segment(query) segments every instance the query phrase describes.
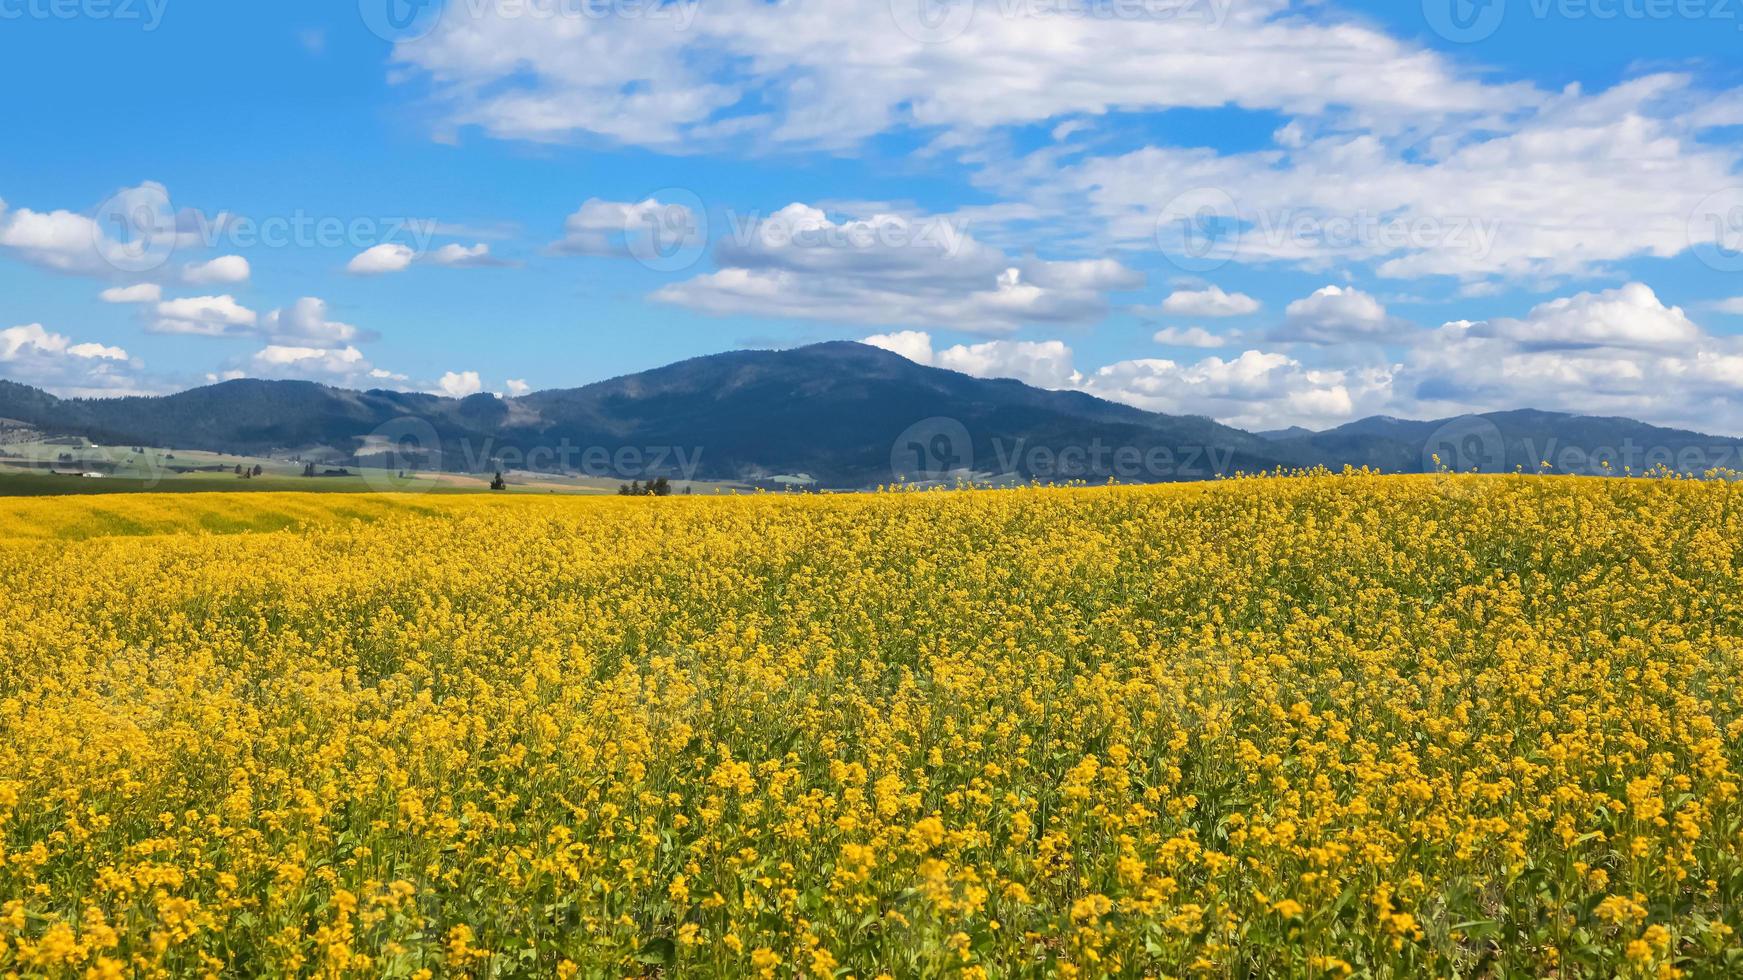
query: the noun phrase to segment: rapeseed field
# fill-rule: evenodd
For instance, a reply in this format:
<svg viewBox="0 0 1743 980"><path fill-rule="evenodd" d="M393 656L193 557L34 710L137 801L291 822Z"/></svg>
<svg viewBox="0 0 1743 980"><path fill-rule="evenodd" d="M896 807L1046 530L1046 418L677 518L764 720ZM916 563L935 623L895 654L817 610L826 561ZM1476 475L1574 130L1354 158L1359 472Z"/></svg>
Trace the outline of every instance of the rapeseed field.
<svg viewBox="0 0 1743 980"><path fill-rule="evenodd" d="M1566 976L1709 977L1743 973L1743 580L1743 487L1722 481L1322 475L1168 487L654 499L248 495L0 502L0 976L620 977Z"/></svg>

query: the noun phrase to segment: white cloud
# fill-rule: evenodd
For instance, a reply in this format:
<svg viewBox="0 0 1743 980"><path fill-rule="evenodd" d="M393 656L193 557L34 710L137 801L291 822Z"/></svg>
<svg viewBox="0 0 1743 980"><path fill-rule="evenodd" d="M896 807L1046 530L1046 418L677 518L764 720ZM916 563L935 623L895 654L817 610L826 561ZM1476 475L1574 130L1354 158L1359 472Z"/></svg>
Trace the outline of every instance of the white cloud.
<svg viewBox="0 0 1743 980"><path fill-rule="evenodd" d="M1191 364L1164 359L1139 359L1113 363L1090 374L1081 389L1114 401L1169 414L1205 415L1240 428L1253 429L1302 425L1315 428L1339 423L1383 407L1390 392L1391 374L1385 368L1325 370L1311 368L1283 354L1249 350L1230 360L1212 356Z"/></svg>
<svg viewBox="0 0 1743 980"><path fill-rule="evenodd" d="M442 246L424 256L424 261L434 265L452 268L479 268L506 265L504 261L491 256L489 244L477 243L469 247L454 242Z"/></svg>
<svg viewBox="0 0 1743 980"><path fill-rule="evenodd" d="M1351 342L1381 342L1395 337L1403 324L1388 315L1385 307L1374 297L1357 289L1328 285L1305 298L1289 303L1284 326L1273 334L1274 339L1323 344Z"/></svg>
<svg viewBox="0 0 1743 980"><path fill-rule="evenodd" d="M1124 360L1086 373L1076 370L1072 348L1060 341L994 341L970 346L960 345L934 352L931 336L920 330L869 337L863 342L892 351L919 362L982 377L1009 377L1044 388L1081 391L1124 404L1168 414L1205 415L1233 425L1252 428L1295 425L1327 426L1347 421L1360 411L1379 411L1391 392L1392 369L1314 370L1285 355L1250 350L1232 359L1209 357L1192 364L1162 359Z"/></svg>
<svg viewBox="0 0 1743 980"><path fill-rule="evenodd" d="M1170 327L1159 330L1153 335L1153 341L1159 344L1174 346L1212 349L1229 347L1239 342L1240 333L1224 335L1213 334L1201 327L1178 328Z"/></svg>
<svg viewBox="0 0 1743 980"><path fill-rule="evenodd" d="M903 126L976 134L992 128L1125 111L1223 107L1317 115L1340 105L1370 119L1410 119L1506 109L1522 97L1510 88L1476 82L1430 50L1399 42L1367 26L1280 0L1126 7L1132 16L1085 16L1072 5L1016 5L1009 14L981 3L948 43L928 43L914 4L892 7L887 0L840 0L826 5L717 0L700 15L695 4L670 4L645 17L515 16L503 1L480 4L476 16L446 18L432 35L395 48L397 66L428 79L448 130L475 125L494 137L551 142L598 136L625 143L684 149L736 139L837 147ZM1095 52L1095 72L1084 72L1084 52Z"/></svg>
<svg viewBox="0 0 1743 980"><path fill-rule="evenodd" d="M75 343L64 335L52 332L36 322L0 330L0 361L7 379L40 387L64 396L83 397L140 393L146 390L137 373L139 365L123 348L92 342Z"/></svg>
<svg viewBox="0 0 1743 980"><path fill-rule="evenodd" d="M867 337L861 343L891 351L917 363L985 378L1011 378L1040 387L1057 388L1070 385L1075 377L1072 350L1061 341L991 341L969 345L957 345L934 352L930 334L923 331L902 331L896 333Z"/></svg>
<svg viewBox="0 0 1743 980"><path fill-rule="evenodd" d="M353 257L347 265L347 271L355 275L372 276L403 271L411 265L418 254L411 247L396 243L383 243L371 247Z"/></svg>
<svg viewBox="0 0 1743 980"><path fill-rule="evenodd" d="M979 242L946 219L884 214L838 222L808 204L792 204L763 220L744 224L716 249L721 270L658 289L654 299L718 315L774 316L878 325L928 325L946 322L959 331L1005 333L1025 323L1083 323L1101 318L1109 309L1104 292L1141 287L1144 276L1113 260L1053 261L1013 257Z"/></svg>
<svg viewBox="0 0 1743 980"><path fill-rule="evenodd" d="M1718 312L1735 315L1743 315L1743 297L1735 297L1712 303L1710 308Z"/></svg>
<svg viewBox="0 0 1743 980"><path fill-rule="evenodd" d="M929 365L933 364L933 348L930 334L924 331L908 330L866 337L862 343L890 351L920 364Z"/></svg>
<svg viewBox="0 0 1743 980"><path fill-rule="evenodd" d="M591 197L565 219L563 238L551 244L551 251L562 254L596 256L629 256L629 244L637 235L657 232L670 241L683 241L701 234L700 216L691 207L676 203L664 203L654 198L636 202L618 202Z"/></svg>
<svg viewBox="0 0 1743 980"><path fill-rule="evenodd" d="M1521 318L1451 322L1431 332L1410 352L1399 376L1394 414L1431 417L1528 407L1593 415L1615 415L1699 431L1730 434L1743 433L1743 341L1702 332L1678 307L1665 305L1650 289L1636 282L1615 290L1577 295L1540 304Z"/></svg>
<svg viewBox="0 0 1743 980"><path fill-rule="evenodd" d="M531 387L525 380L517 379L509 379L504 383L509 397L520 397L531 393Z"/></svg>
<svg viewBox="0 0 1743 980"><path fill-rule="evenodd" d="M935 355L936 366L985 378L1013 378L1039 387L1056 388L1071 386L1077 378L1073 365L1073 351L1062 342L1055 340L1034 342L1001 340L946 348Z"/></svg>
<svg viewBox="0 0 1743 980"><path fill-rule="evenodd" d="M190 284L202 285L207 284L231 284L245 282L250 278L251 270L246 258L236 255L227 255L202 263L195 263L185 266L182 275L183 281Z"/></svg>
<svg viewBox="0 0 1743 980"><path fill-rule="evenodd" d="M1622 347L1684 347L1702 338L1702 332L1679 307L1663 305L1651 288L1641 283L1631 283L1617 289L1551 300L1532 309L1523 320L1502 318L1473 327L1475 336L1497 336L1533 348Z"/></svg>
<svg viewBox="0 0 1743 980"><path fill-rule="evenodd" d="M0 244L21 259L34 265L64 273L105 276L119 273L120 268L109 260L123 254L124 245L108 236L106 230L89 217L64 210L40 212L25 208L10 211L0 208ZM162 220L173 220L165 215Z"/></svg>
<svg viewBox="0 0 1743 980"><path fill-rule="evenodd" d="M87 342L68 346L65 351L71 356L84 359L97 359L119 361L130 361L130 355L122 348L115 346L107 346L96 343Z"/></svg>
<svg viewBox="0 0 1743 980"><path fill-rule="evenodd" d="M166 187L149 181L112 194L96 212L97 217L62 209L43 212L26 208L10 209L0 200L0 248L27 263L59 273L104 278L151 275L168 261L177 250L202 247L212 228L229 219L225 214L210 220L194 209L173 210ZM117 220L126 224L126 235L118 237Z"/></svg>
<svg viewBox="0 0 1743 980"><path fill-rule="evenodd" d="M1231 294L1212 284L1202 290L1178 290L1168 296L1161 305L1161 312L1171 315L1220 318L1247 315L1257 312L1262 305L1254 298L1238 292Z"/></svg>
<svg viewBox="0 0 1743 980"><path fill-rule="evenodd" d="M343 386L355 386L363 379L370 377L374 369L361 352L353 346L330 348L272 344L263 348L251 357L248 363L247 375L264 378L312 380Z"/></svg>
<svg viewBox="0 0 1743 980"><path fill-rule="evenodd" d="M475 371L446 372L437 383L436 393L452 398L462 398L482 392L483 387L479 373Z"/></svg>
<svg viewBox="0 0 1743 980"><path fill-rule="evenodd" d="M161 300L162 288L156 283L140 283L131 286L110 288L102 291L98 296L103 302L112 304L155 303Z"/></svg>
<svg viewBox="0 0 1743 980"><path fill-rule="evenodd" d="M261 332L277 343L319 345L326 348L348 343L360 338L360 331L352 325L327 319L328 308L324 300L312 297L303 297L287 308L275 309L261 321Z"/></svg>
<svg viewBox="0 0 1743 980"><path fill-rule="evenodd" d="M240 305L232 296L227 295L188 297L161 301L155 306L156 318L147 329L156 333L187 334L207 336L222 336L252 333L260 322L257 312Z"/></svg>
<svg viewBox="0 0 1743 980"><path fill-rule="evenodd" d="M491 256L489 244L482 243L466 246L455 243L446 244L430 252L420 253L409 246L396 243L384 243L372 247L352 258L347 265L347 271L354 275L375 276L405 271L415 263L450 268L478 268L507 266L512 263Z"/></svg>
<svg viewBox="0 0 1743 980"><path fill-rule="evenodd" d="M1211 258L1245 262L1285 261L1316 269L1347 262L1371 262L1382 276L1406 278L1434 275L1522 279L1590 274L1607 263L1639 256L1672 257L1713 239L1692 217L1717 193L1735 186L1743 149L1737 142L1703 138L1713 119L1689 108L1702 98L1686 76L1666 74L1639 78L1591 95L1574 86L1558 94L1539 93L1512 113L1396 131L1335 118L1296 125L1271 148L1226 155L1211 149L1155 146L1067 166L1050 188L1075 187L1118 241L1187 256L1185 234L1217 233ZM1198 216L1207 204L1219 220L1213 223Z"/></svg>

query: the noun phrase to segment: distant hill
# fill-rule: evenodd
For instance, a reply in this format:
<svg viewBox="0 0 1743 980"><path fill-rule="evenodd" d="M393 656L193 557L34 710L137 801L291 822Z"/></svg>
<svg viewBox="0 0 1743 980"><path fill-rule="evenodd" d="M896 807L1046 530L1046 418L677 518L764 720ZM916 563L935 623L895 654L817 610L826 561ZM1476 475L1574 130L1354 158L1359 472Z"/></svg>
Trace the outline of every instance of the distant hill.
<svg viewBox="0 0 1743 980"><path fill-rule="evenodd" d="M1200 417L1156 414L1078 393L1042 390L1016 381L983 379L920 365L881 349L842 341L780 351L739 351L704 357L585 386L504 399L485 394L459 399L383 390L351 391L308 382L237 380L161 397L66 399L0 380L0 415L53 434L80 435L105 444L141 444L248 454L320 450L327 458L403 468L479 472L502 467L638 479L659 475L765 483L809 481L826 488L859 488L896 481L945 482L961 478L1160 482L1307 465L1365 465L1396 473L1433 469L1436 452L1449 469L1532 470L1546 457L1561 470L1602 471L1596 460L1604 448L1636 449L1634 472L1647 469L1646 454L1658 450L1673 469L1737 464L1738 440L1658 428L1634 421L1523 411L1427 422L1375 417L1317 433L1297 428L1255 435ZM1590 466L1560 466L1583 453ZM1705 466L1680 466L1699 452Z"/></svg>

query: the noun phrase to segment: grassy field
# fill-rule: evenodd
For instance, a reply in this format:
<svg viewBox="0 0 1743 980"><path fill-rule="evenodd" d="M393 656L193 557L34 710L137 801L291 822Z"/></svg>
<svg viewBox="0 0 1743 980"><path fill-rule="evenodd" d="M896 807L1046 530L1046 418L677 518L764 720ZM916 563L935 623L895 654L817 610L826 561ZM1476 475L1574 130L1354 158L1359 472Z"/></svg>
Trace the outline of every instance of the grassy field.
<svg viewBox="0 0 1743 980"><path fill-rule="evenodd" d="M1727 976L1743 968L1743 565L1743 486L1714 482L1550 478L1322 476L1144 488L642 499L469 495L146 495L0 501L0 975L611 976Z"/></svg>
<svg viewBox="0 0 1743 980"><path fill-rule="evenodd" d="M301 458L253 457L190 450L97 446L81 441L76 446L60 440L0 443L0 497L146 493L224 492L229 493L292 492L308 493L424 492L463 493L488 491L494 474L413 473L318 462L317 476L305 477ZM508 493L595 495L616 494L623 480L577 474L565 475L511 471L504 474ZM675 493L721 493L742 489L738 484L702 481L674 481ZM235 471L238 466L251 473L258 466L262 475L244 478ZM346 475L329 475L341 469Z"/></svg>

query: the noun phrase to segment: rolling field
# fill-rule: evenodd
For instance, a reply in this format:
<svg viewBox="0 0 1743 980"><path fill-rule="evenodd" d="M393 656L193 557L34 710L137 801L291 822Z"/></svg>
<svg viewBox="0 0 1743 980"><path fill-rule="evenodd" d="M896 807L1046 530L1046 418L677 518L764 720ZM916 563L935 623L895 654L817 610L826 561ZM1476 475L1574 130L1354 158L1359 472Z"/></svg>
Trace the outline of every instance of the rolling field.
<svg viewBox="0 0 1743 980"><path fill-rule="evenodd" d="M1137 488L651 499L251 493L0 500L0 975L687 976L1723 976L1743 971L1743 565L1743 484L1665 480L1353 475Z"/></svg>

